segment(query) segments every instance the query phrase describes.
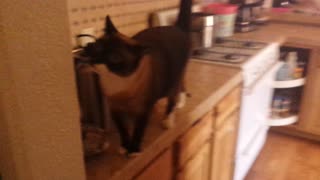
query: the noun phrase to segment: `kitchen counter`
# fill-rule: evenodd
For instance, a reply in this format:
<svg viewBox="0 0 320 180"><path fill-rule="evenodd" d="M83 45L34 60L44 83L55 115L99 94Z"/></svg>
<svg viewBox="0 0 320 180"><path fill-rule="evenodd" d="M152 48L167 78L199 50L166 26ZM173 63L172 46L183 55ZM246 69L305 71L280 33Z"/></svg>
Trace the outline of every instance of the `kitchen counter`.
<svg viewBox="0 0 320 180"><path fill-rule="evenodd" d="M140 156L133 158L126 158L117 152L118 140L116 133L112 133L111 138L112 147L104 154L98 157L88 160L86 164L87 178L89 180L122 179L120 180L130 179L136 175L158 155L167 148L193 124L197 120L202 117L229 92L241 83L242 79L241 73L239 69L191 61L187 69L186 80L186 87L188 92L191 93L191 97L187 99L186 106L176 111L176 123L174 128L166 130L161 127L161 120L163 117L161 111L163 112L163 103L158 105L151 122L147 129L143 147L143 152Z"/></svg>
<svg viewBox="0 0 320 180"><path fill-rule="evenodd" d="M308 25L320 27L320 14L317 8L319 8L314 4L310 2L310 3L301 4L293 5L290 6L290 12L285 13L277 12L273 11L269 12L269 14L274 22L282 22L296 24Z"/></svg>
<svg viewBox="0 0 320 180"><path fill-rule="evenodd" d="M268 24L263 26L259 26L258 30L246 33L236 33L234 37L235 38L245 39L250 40L256 40L268 42L278 42L282 44L287 40L293 39L294 40L299 40L303 42L307 42L310 44L320 45L320 18L319 21L319 26L310 25L309 23L304 23L306 24L301 23L301 16L292 14L284 14L280 16L272 15L273 20ZM286 22L287 16L291 16L292 20L296 17L298 21L294 21Z"/></svg>
<svg viewBox="0 0 320 180"><path fill-rule="evenodd" d="M86 164L87 176L87 180L122 179L120 180L130 179L142 171L144 167L148 165L153 159L167 148L193 124L197 120L203 116L232 89L241 83L242 78L240 69L230 67L191 61L187 70L186 81L187 90L193 97L188 98L186 106L176 112L176 124L174 128L165 130L161 127L161 119L163 119L163 114L165 101L159 103L154 113L151 123L147 129L143 149L143 154L135 158L126 158L117 152L118 142L117 132L110 133L111 148L103 155L89 160ZM311 44L320 45L319 27L313 25L301 23L302 21L296 23L286 21L289 15L276 16L272 17L275 21L271 21L268 25L262 26L258 30L247 33L236 33L234 37L235 38L268 42L277 42L282 44L288 40L297 40ZM295 16L290 15L292 21Z"/></svg>

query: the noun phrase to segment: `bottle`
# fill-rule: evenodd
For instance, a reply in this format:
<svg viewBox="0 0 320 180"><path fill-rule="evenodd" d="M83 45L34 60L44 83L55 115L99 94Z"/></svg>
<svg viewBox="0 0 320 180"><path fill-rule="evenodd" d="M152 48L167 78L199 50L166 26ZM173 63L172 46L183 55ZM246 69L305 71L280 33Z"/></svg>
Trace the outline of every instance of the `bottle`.
<svg viewBox="0 0 320 180"><path fill-rule="evenodd" d="M287 63L289 66L289 72L288 77L289 75L290 79L294 79L295 70L298 66L297 65L297 58L298 60L297 52L289 52L286 59Z"/></svg>
<svg viewBox="0 0 320 180"><path fill-rule="evenodd" d="M280 96L275 96L272 103L272 112L271 117L274 118L279 118L280 116L281 111L282 99Z"/></svg>
<svg viewBox="0 0 320 180"><path fill-rule="evenodd" d="M305 63L303 61L299 61L297 67L295 68L294 77L298 79L298 78L302 78L303 76L305 65Z"/></svg>
<svg viewBox="0 0 320 180"><path fill-rule="evenodd" d="M283 117L288 117L290 115L291 105L291 99L288 97L284 97L281 103L281 111L280 116Z"/></svg>
<svg viewBox="0 0 320 180"><path fill-rule="evenodd" d="M276 81L284 81L289 80L291 79L290 72L290 67L288 63L286 62L284 62L284 63L279 69L276 74Z"/></svg>

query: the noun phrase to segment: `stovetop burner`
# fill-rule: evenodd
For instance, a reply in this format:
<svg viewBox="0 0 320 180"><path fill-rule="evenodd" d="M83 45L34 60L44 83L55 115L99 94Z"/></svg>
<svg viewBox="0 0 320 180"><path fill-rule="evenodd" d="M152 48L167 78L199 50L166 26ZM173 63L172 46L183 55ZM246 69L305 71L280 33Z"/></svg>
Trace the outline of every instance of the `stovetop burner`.
<svg viewBox="0 0 320 180"><path fill-rule="evenodd" d="M201 49L194 51L193 58L195 58L200 60L211 61L217 61L223 63L239 64L242 63L247 60L253 55L254 55L261 49L262 49L267 46L267 43L251 41L242 40L228 39L217 39L216 44L209 48Z"/></svg>
<svg viewBox="0 0 320 180"><path fill-rule="evenodd" d="M216 42L215 46L228 47L233 48L250 49L260 49L264 48L267 44L268 43L261 42L257 42L241 40L222 39L217 39Z"/></svg>
<svg viewBox="0 0 320 180"><path fill-rule="evenodd" d="M241 63L247 59L248 59L249 55L242 54L228 53L214 51L206 50L198 50L193 54L193 58L209 61L216 61L226 63L230 63L234 64Z"/></svg>

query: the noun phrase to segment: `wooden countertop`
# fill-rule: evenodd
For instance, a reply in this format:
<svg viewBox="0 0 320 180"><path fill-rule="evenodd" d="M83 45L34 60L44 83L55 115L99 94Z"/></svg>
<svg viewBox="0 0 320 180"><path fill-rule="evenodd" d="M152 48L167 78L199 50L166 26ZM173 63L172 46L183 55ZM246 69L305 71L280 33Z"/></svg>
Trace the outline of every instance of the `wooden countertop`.
<svg viewBox="0 0 320 180"><path fill-rule="evenodd" d="M191 94L192 97L188 98L185 107L176 111L176 124L174 128L165 130L161 127L160 115L152 118L152 121L147 130L143 147L143 154L137 157L128 159L121 155L117 152L118 142L117 134L113 133L111 138L112 147L104 154L94 159L90 159L86 164L87 178L89 180L100 180L119 179L123 180L130 179L141 171L147 164L168 147L191 126L197 120L203 116L231 90L241 83L242 77L240 69L191 61L187 69L186 80L187 91ZM158 110L154 114L161 114ZM161 105L159 105L160 109L161 112Z"/></svg>
<svg viewBox="0 0 320 180"><path fill-rule="evenodd" d="M246 33L236 33L234 37L242 39L257 40L268 42L276 42L283 43L290 40L299 41L315 45L320 45L320 18L314 18L318 21L312 20L313 24L318 23L319 27L309 23L310 20L305 19L307 15L303 15L290 13L277 14L273 13L272 18L270 23L266 25L260 26L258 30ZM305 20L305 23L302 23L304 18ZM288 21L288 17L290 17L290 21Z"/></svg>
<svg viewBox="0 0 320 180"><path fill-rule="evenodd" d="M311 2L307 2L303 4L291 5L290 8L289 12L285 13L280 12L272 11L268 13L271 17L271 19L275 22L279 22L295 24L314 26L320 27L320 14L316 6Z"/></svg>

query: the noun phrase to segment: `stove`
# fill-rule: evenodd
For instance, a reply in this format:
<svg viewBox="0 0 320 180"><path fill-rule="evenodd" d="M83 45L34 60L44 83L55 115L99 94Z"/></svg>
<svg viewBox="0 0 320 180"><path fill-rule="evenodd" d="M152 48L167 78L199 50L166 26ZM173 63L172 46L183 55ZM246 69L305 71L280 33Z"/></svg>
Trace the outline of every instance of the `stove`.
<svg viewBox="0 0 320 180"><path fill-rule="evenodd" d="M195 50L192 57L193 60L207 63L211 63L241 68L243 77L243 84L241 105L240 112L240 117L239 130L236 153L236 160L234 180L243 180L245 176L263 147L267 134L268 129L267 120L273 92L272 83L275 77L276 72L279 66L277 62L279 57L279 44L275 43L269 43L253 41L232 39L226 39L228 40L218 41L213 47Z"/></svg>
<svg viewBox="0 0 320 180"><path fill-rule="evenodd" d="M197 59L211 61L217 61L223 63L241 64L247 60L252 56L256 54L261 50L268 46L268 44L264 42L247 41L243 40L227 39L223 39L225 40L217 40L216 45L215 43L213 47L200 49L195 50L192 57Z"/></svg>
<svg viewBox="0 0 320 180"><path fill-rule="evenodd" d="M214 47L198 49L193 52L192 60L229 66L243 69L243 75L244 83L245 87L249 87L257 80L272 66L277 62L278 57L279 45L275 43L269 43L256 41L244 40L229 38L230 39L219 40L212 46Z"/></svg>

